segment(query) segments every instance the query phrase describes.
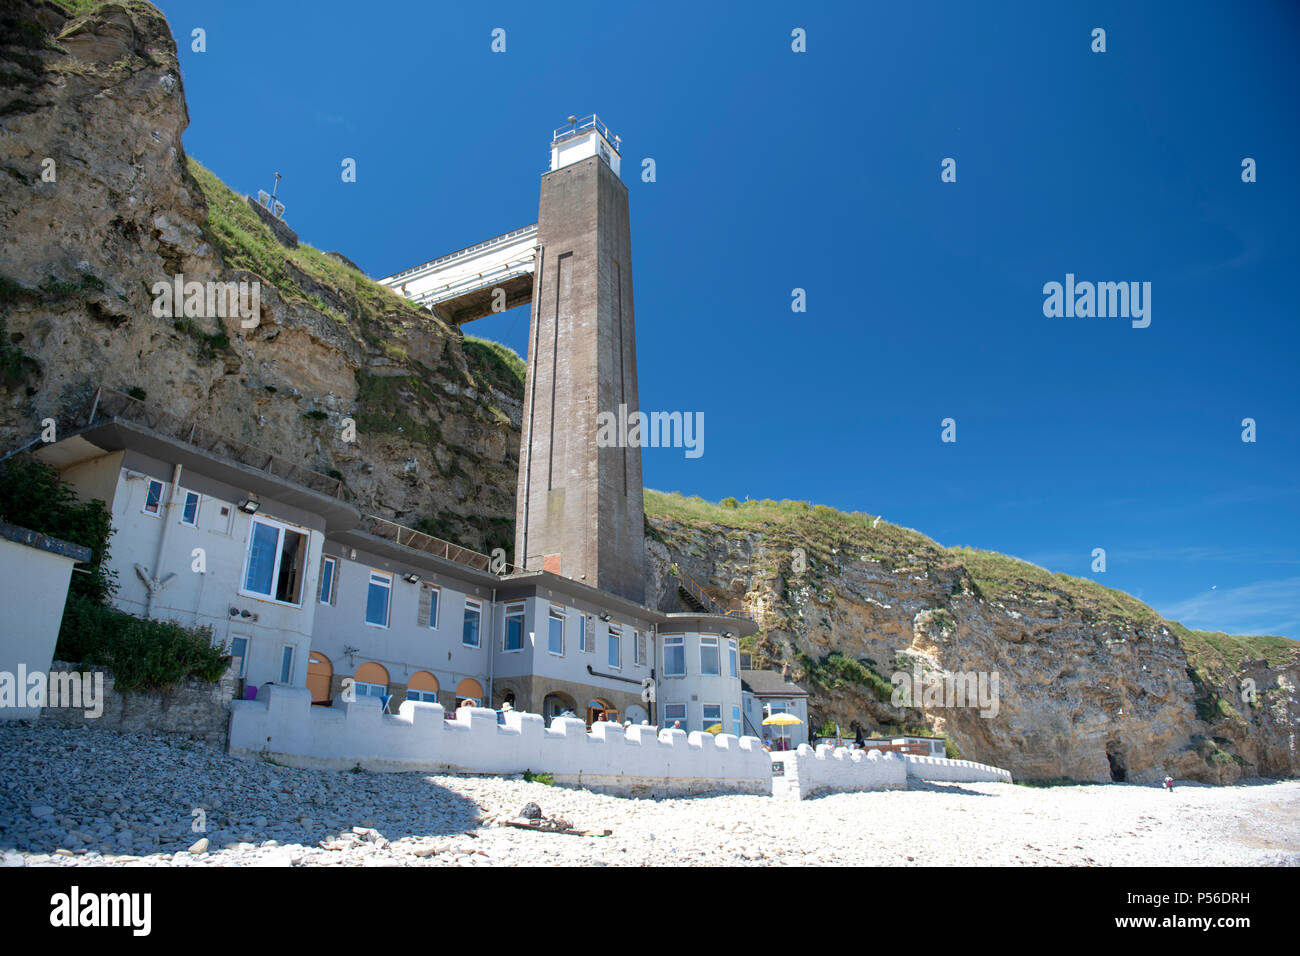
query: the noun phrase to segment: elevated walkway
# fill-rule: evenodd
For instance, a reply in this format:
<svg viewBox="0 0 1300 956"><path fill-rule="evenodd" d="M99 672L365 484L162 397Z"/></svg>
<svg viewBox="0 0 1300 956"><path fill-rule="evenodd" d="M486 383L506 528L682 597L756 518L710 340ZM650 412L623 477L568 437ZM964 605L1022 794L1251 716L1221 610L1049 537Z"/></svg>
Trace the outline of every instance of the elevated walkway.
<svg viewBox="0 0 1300 956"><path fill-rule="evenodd" d="M531 302L534 272L536 268L538 227L535 223L443 256L377 281L422 306L427 307L445 321L457 325L492 314L496 288L501 288L505 296L502 310Z"/></svg>

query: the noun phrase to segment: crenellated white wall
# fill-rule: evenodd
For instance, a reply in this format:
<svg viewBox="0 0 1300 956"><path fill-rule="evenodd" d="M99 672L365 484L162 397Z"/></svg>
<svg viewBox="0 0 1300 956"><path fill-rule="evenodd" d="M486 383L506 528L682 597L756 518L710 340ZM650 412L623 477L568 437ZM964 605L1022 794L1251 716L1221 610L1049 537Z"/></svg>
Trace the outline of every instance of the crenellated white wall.
<svg viewBox="0 0 1300 956"><path fill-rule="evenodd" d="M1013 783L1012 774L1007 770L967 760L954 760L943 758L903 755L907 768L908 778L938 782L996 782Z"/></svg>
<svg viewBox="0 0 1300 956"><path fill-rule="evenodd" d="M798 800L823 792L906 789L907 783L906 766L896 753L883 754L879 751L866 752L824 745L814 749L807 744L801 744L796 750L769 754L773 769L773 794L778 797Z"/></svg>
<svg viewBox="0 0 1300 956"><path fill-rule="evenodd" d="M773 795L788 799L802 799L823 792L906 789L910 780L954 782L1011 782L1011 774L1006 770L970 761L887 753L876 750L866 752L823 745L814 749L804 743L794 751L769 754L773 769Z"/></svg>
<svg viewBox="0 0 1300 956"><path fill-rule="evenodd" d="M233 701L230 728L230 752L240 755L265 755L290 766L344 770L357 766L379 772L551 773L561 783L618 793L645 795L719 790L754 793L771 793L771 764L758 739L663 730L598 722L589 734L582 719L557 718L548 729L539 714L507 712L504 725L498 724L495 710L463 707L448 721L440 704L406 701L395 716L382 714L377 699L363 697L350 704L336 699L333 708L312 707L309 690L271 685L257 701Z"/></svg>

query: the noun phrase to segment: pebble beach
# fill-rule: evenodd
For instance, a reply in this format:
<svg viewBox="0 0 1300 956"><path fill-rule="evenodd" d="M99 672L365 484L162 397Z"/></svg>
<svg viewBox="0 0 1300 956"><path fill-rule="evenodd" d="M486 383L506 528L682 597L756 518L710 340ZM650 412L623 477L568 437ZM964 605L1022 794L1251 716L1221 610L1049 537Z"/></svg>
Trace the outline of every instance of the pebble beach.
<svg viewBox="0 0 1300 956"><path fill-rule="evenodd" d="M765 796L720 794L671 799L629 799L505 777L312 771L234 757L197 743L160 736L119 734L7 722L0 725L0 866L448 866L874 865L1300 866L1300 781L1253 781L1227 787L1179 783L1171 794L1156 786L1114 784L1040 788L1001 784L931 784L905 791L831 794L794 803ZM561 818L572 832L535 832L508 825L531 802L549 819Z"/></svg>

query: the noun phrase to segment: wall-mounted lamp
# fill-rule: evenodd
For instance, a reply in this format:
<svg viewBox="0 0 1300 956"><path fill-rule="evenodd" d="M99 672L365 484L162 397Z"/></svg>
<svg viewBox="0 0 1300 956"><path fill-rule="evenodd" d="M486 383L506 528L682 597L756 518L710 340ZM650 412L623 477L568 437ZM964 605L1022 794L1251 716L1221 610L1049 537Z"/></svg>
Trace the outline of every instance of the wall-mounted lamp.
<svg viewBox="0 0 1300 956"><path fill-rule="evenodd" d="M736 636L735 632L723 631L721 637L730 639Z"/></svg>
<svg viewBox="0 0 1300 956"><path fill-rule="evenodd" d="M228 612L231 617L238 616L239 612L238 608L231 606L228 611Z"/></svg>
<svg viewBox="0 0 1300 956"><path fill-rule="evenodd" d="M239 510L247 514L256 514L260 507L260 502L253 498L248 498L240 502L238 506Z"/></svg>
<svg viewBox="0 0 1300 956"><path fill-rule="evenodd" d="M421 580L421 576L414 572L409 572L402 577L409 583L416 584Z"/></svg>
<svg viewBox="0 0 1300 956"><path fill-rule="evenodd" d="M602 612L599 616L600 621L607 623L611 621L612 616L607 612Z"/></svg>

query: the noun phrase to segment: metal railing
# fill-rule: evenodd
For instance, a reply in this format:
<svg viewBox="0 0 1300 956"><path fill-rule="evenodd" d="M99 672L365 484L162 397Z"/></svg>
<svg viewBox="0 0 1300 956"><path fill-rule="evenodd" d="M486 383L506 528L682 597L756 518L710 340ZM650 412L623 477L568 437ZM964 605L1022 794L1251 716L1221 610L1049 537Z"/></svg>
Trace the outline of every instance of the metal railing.
<svg viewBox="0 0 1300 956"><path fill-rule="evenodd" d="M423 270L458 259L487 248L509 242L527 234L535 234L539 225L535 223L475 244L407 269L377 281L385 284L389 284Z"/></svg>
<svg viewBox="0 0 1300 956"><path fill-rule="evenodd" d="M463 278L451 283L414 295L407 294L407 298L419 305L432 305L482 289L494 284L499 284L522 275L527 275L535 272L535 256L530 256L506 263L495 269Z"/></svg>
<svg viewBox="0 0 1300 956"><path fill-rule="evenodd" d="M679 582L679 586L704 607L706 613L722 616L753 620L752 615L741 607L725 608L705 592L702 586L674 564Z"/></svg>
<svg viewBox="0 0 1300 956"><path fill-rule="evenodd" d="M490 564L489 556L454 544L444 539L408 528L386 519L371 515L364 515L360 530L403 546L452 561L485 572Z"/></svg>
<svg viewBox="0 0 1300 956"><path fill-rule="evenodd" d="M106 386L100 386L87 420L87 427L101 421L118 420L142 426L160 435L177 440L274 476L288 480L316 492L348 502L354 501L354 496L342 480L314 471L277 455L214 431L196 421L190 420Z"/></svg>
<svg viewBox="0 0 1300 956"><path fill-rule="evenodd" d="M589 129L594 129L598 132L621 154L621 139L611 133L609 129L594 113L578 120L574 123L555 129L553 135L552 145L576 136Z"/></svg>

